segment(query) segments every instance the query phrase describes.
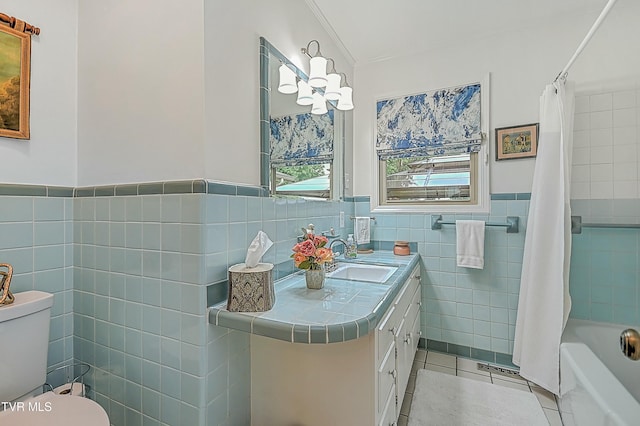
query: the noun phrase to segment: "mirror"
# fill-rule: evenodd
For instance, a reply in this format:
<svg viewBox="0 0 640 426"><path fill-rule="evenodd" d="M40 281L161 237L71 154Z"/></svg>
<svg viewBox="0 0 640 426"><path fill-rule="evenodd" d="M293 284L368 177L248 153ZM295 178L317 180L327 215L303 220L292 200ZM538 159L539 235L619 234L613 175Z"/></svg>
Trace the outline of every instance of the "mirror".
<svg viewBox="0 0 640 426"><path fill-rule="evenodd" d="M260 37L260 115L261 159L261 187L272 196L293 196L332 200L343 199L343 190L344 112L335 108L335 103L326 102L327 112L323 114L311 114L312 105L302 106L296 103L298 93L282 94L278 90L280 76L279 69L284 63L295 75L297 80L308 81L308 76L265 39Z"/></svg>

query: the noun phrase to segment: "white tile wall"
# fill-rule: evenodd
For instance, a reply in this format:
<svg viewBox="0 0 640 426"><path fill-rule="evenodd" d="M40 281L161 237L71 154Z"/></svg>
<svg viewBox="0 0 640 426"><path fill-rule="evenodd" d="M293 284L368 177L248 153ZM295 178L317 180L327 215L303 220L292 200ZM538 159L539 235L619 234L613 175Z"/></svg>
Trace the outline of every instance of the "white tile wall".
<svg viewBox="0 0 640 426"><path fill-rule="evenodd" d="M640 163L640 152L638 148L640 129L640 91L634 87L628 90L610 91L577 95L575 101L574 142L572 164L572 199L634 199L640 197L640 175L637 170Z"/></svg>

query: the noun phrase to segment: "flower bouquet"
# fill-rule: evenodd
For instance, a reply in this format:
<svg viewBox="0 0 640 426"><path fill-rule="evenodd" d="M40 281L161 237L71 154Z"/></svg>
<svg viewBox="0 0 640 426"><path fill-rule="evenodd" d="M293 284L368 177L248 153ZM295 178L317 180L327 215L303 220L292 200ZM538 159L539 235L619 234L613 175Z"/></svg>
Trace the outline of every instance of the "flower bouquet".
<svg viewBox="0 0 640 426"><path fill-rule="evenodd" d="M317 270L322 269L322 265L327 262L332 261L334 254L331 249L325 247L329 240L324 236L319 236L312 234L305 234L305 240L295 245L292 249L294 253L290 256L294 259L294 265L298 268L308 270Z"/></svg>
<svg viewBox="0 0 640 426"><path fill-rule="evenodd" d="M307 287L313 289L319 289L324 286L325 274L323 266L326 262L332 261L334 254L331 249L325 247L329 240L324 236L319 236L312 234L306 234L303 241L295 245L292 249L294 253L290 256L294 259L294 265L298 268L306 270L306 279Z"/></svg>

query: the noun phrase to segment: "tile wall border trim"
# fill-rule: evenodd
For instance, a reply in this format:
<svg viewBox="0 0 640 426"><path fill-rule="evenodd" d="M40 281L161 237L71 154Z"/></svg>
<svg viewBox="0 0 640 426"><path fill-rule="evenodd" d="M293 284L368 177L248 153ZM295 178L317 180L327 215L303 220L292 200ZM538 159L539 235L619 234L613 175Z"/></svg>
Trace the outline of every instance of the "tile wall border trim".
<svg viewBox="0 0 640 426"><path fill-rule="evenodd" d="M51 197L73 197L74 187L54 186L19 184L0 184L0 196L28 196Z"/></svg>
<svg viewBox="0 0 640 426"><path fill-rule="evenodd" d="M531 196L531 193L492 193L491 196L491 200L530 200Z"/></svg>
<svg viewBox="0 0 640 426"><path fill-rule="evenodd" d="M269 191L259 186L237 185L200 179L186 180L151 182L97 186L77 187L19 184L0 184L0 196L32 196L55 197L70 197L79 198L90 197L123 196L155 195L201 193L206 194L269 197ZM491 193L491 200L530 200L532 193ZM344 197L344 202L370 202L370 196Z"/></svg>
<svg viewBox="0 0 640 426"><path fill-rule="evenodd" d="M75 198L152 195L183 194L199 193L204 194L229 195L265 197L269 196L268 191L256 186L238 185L223 183L201 179L189 180L150 182L126 184L74 187L38 185L20 184L0 184L0 196L28 196L51 197L64 197Z"/></svg>
<svg viewBox="0 0 640 426"><path fill-rule="evenodd" d="M531 192L527 193L491 193L491 200L530 200L531 196ZM346 197L344 201L363 202L370 202L370 196L354 196L352 197Z"/></svg>

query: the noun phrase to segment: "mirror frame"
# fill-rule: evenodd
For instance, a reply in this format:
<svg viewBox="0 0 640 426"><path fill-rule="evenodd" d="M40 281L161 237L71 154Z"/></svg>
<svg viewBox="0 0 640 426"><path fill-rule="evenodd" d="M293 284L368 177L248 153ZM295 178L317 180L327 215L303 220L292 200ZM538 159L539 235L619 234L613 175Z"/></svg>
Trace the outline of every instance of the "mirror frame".
<svg viewBox="0 0 640 426"><path fill-rule="evenodd" d="M298 78L308 82L308 76L268 41L264 37L260 37L260 158L260 182L261 190L264 196L272 196L270 185L270 175L271 171L270 162L270 96L270 55L274 56L280 61L294 70ZM327 101L332 105L334 112L334 156L332 166L332 178L330 182L330 197L327 201L344 199L344 171L345 117L344 111L337 110L335 101Z"/></svg>

